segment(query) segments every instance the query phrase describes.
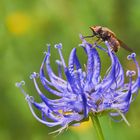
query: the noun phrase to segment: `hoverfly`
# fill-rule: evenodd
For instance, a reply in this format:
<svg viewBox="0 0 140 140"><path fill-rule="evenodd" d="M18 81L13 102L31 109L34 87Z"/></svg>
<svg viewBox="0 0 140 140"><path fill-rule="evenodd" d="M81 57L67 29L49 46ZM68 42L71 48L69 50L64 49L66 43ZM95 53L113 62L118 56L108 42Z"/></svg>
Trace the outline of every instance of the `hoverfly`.
<svg viewBox="0 0 140 140"><path fill-rule="evenodd" d="M111 31L111 30L106 27L98 26L92 26L89 28L93 31L93 35L89 36L85 36L84 38L88 38L96 36L98 39L97 41L108 41L109 45L110 43L111 49L115 52L117 52L120 47L120 46L130 52L132 52L134 51L130 48L122 41L116 37L115 33Z"/></svg>

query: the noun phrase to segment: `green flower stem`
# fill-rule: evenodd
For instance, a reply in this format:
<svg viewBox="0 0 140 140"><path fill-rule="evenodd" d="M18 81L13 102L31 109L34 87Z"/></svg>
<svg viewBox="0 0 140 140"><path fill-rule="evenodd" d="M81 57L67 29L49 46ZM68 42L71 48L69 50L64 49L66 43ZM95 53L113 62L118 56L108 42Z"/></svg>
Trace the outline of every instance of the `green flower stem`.
<svg viewBox="0 0 140 140"><path fill-rule="evenodd" d="M90 117L91 115L91 119L93 123L93 125L95 129L98 139L99 140L105 140L103 134L99 120L97 116L98 115L91 114Z"/></svg>

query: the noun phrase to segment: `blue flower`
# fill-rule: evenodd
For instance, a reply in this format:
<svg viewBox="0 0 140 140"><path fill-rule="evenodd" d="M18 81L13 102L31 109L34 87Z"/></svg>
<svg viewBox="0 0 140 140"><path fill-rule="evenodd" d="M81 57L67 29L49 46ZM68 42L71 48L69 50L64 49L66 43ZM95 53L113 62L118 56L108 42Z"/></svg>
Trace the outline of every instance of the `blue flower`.
<svg viewBox="0 0 140 140"><path fill-rule="evenodd" d="M105 43L107 49L103 48L96 43L92 44L89 43L81 37L82 43L80 48L73 48L69 56L68 67L65 62L61 51L62 47L62 44L56 44L55 47L58 51L61 60L56 60L56 64L58 65L58 75L55 74L52 69L50 63L50 59L51 55L50 50L50 45L48 45L48 50L45 54L39 73L33 73L30 77L33 81L38 94L41 99L40 103L36 102L33 97L28 95L24 90L22 86L26 82L22 81L16 84L21 90L24 95L26 100L33 115L37 120L46 125L50 127L61 126L56 132L61 132L62 130L70 125L74 125L88 119L91 113L95 115L106 113L113 118L117 116L121 116L122 120L129 124L124 115L128 112L131 103L136 97L136 96L140 87L140 68L136 59L136 55L137 54L133 53L128 56L128 60L132 60L136 66L137 72L128 70L125 75L129 78L129 82L125 84L125 76L123 68L118 58L112 50L107 40ZM105 75L101 78L101 62L100 57L98 51L101 50L106 53L109 58L111 62L111 65L108 69ZM87 56L87 62L84 70L76 53L76 49L83 49L85 52L85 56ZM39 77L43 86L47 92L45 93L42 92L39 87L36 80ZM51 99L46 96L48 92L58 97L55 99ZM39 110L42 116L41 119L35 112L35 107ZM137 75L137 77L134 81L133 75Z"/></svg>

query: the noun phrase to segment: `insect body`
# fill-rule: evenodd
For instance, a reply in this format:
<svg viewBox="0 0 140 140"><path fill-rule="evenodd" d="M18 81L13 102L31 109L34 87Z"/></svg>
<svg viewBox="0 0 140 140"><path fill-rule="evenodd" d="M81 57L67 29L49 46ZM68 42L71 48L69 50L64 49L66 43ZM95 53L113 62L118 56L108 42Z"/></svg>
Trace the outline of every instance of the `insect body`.
<svg viewBox="0 0 140 140"><path fill-rule="evenodd" d="M108 41L108 43L109 43L111 47L114 52L117 52L120 47L120 46L127 50L128 51L132 52L132 49L130 48L120 40L116 37L115 33L113 32L109 29L105 27L99 26L92 26L89 28L93 31L93 35L91 36L85 36L84 38L92 37L96 36L98 39L97 41L101 40L102 41Z"/></svg>

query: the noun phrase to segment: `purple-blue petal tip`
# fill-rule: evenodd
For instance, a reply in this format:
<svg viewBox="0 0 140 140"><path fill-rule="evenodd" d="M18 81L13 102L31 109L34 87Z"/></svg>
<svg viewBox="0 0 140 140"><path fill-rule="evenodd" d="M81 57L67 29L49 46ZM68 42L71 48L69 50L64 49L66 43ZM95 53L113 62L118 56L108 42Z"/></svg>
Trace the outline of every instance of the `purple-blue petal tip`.
<svg viewBox="0 0 140 140"><path fill-rule="evenodd" d="M24 85L25 85L25 81L20 81L22 82L16 82L15 85L16 87L20 87Z"/></svg>
<svg viewBox="0 0 140 140"><path fill-rule="evenodd" d="M62 43L58 43L60 44L56 44L55 47L55 48L60 49L62 49Z"/></svg>
<svg viewBox="0 0 140 140"><path fill-rule="evenodd" d="M34 72L30 75L30 79L34 79L39 77L39 73Z"/></svg>

